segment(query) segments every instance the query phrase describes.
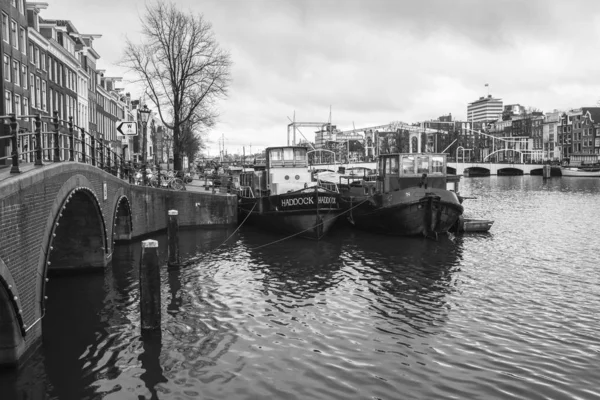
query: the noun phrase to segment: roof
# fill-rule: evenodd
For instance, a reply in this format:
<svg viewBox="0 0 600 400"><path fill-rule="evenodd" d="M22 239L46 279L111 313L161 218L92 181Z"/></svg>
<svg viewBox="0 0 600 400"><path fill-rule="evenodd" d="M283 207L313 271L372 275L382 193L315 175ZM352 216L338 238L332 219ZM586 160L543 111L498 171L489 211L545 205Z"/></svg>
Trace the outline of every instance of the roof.
<svg viewBox="0 0 600 400"><path fill-rule="evenodd" d="M600 107L585 107L583 108L582 109L583 113L589 113L591 118L592 122L596 123L600 122Z"/></svg>

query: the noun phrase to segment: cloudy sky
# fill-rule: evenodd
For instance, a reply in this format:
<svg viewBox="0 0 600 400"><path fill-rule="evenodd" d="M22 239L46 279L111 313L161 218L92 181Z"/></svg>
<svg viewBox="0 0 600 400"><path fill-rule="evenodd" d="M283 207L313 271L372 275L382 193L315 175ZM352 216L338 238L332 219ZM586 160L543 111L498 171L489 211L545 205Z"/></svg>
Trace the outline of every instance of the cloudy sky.
<svg viewBox="0 0 600 400"><path fill-rule="evenodd" d="M221 136L229 153L256 151L270 145L287 144L287 124L295 115L296 121L325 122L329 119L341 129L363 128L396 121L415 122L432 119L450 113L457 119L465 119L467 103L489 93L509 104L517 103L546 111L596 105L600 99L600 1L507 0L175 0L178 6L193 13L202 13L212 24L214 33L222 48L230 52L233 64L228 98L220 102L220 121L207 137L211 155L217 155ZM93 44L102 57L100 67L106 69L108 75L128 77L127 73L115 65L122 56L123 41L126 36L135 41L139 36L139 17L145 10L144 0L46 0L49 5L41 17L71 20L81 33L98 33L104 36ZM310 140L314 140L314 128L300 128ZM123 83L125 90L135 93L135 88Z"/></svg>

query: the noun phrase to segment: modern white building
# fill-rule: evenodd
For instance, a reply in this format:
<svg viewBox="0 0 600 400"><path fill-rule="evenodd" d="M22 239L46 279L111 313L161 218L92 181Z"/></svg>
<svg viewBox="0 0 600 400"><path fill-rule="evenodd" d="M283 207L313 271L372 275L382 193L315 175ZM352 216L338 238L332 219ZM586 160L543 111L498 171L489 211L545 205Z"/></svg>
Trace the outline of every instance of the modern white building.
<svg viewBox="0 0 600 400"><path fill-rule="evenodd" d="M503 110L503 103L501 99L493 98L490 94L486 97L481 97L477 100L468 104L467 111L467 122L477 122L490 123L495 121L501 117Z"/></svg>

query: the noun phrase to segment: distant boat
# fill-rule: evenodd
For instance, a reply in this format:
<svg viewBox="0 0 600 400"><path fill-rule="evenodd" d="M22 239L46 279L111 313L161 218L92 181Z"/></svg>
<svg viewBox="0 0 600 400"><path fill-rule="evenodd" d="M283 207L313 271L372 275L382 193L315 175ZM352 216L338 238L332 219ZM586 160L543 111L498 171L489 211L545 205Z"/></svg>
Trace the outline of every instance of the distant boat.
<svg viewBox="0 0 600 400"><path fill-rule="evenodd" d="M347 210L347 217L350 223L358 228L384 234L405 236L420 235L437 237L441 233L446 233L457 221L463 212L462 200L456 191L458 180L447 176L446 155L431 153L395 153L378 156L376 175L365 175L365 179L357 180L355 176L342 177L338 186Z"/></svg>
<svg viewBox="0 0 600 400"><path fill-rule="evenodd" d="M263 167L255 167L253 171L241 171L238 191L240 220L245 220L267 230L281 233L290 236L296 236L319 240L329 231L343 210L337 185L331 183L322 185L312 180L311 173L308 169L307 148L300 146L282 146L266 148L266 159Z"/></svg>
<svg viewBox="0 0 600 400"><path fill-rule="evenodd" d="M596 165L597 166L581 166L577 167L561 166L561 172L562 176L569 177L600 177L600 166Z"/></svg>

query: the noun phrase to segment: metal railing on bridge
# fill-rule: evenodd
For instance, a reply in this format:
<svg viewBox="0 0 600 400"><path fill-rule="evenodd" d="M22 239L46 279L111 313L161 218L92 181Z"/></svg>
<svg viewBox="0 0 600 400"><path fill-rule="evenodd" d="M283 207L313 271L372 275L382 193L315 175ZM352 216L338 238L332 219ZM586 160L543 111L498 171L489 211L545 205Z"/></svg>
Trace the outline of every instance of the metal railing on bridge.
<svg viewBox="0 0 600 400"><path fill-rule="evenodd" d="M54 117L44 116L40 114L16 116L16 114L5 115L0 117L4 121L8 120L10 125L10 133L6 135L0 135L0 141L4 139L10 139L10 145L11 151L10 155L0 157L0 161L12 159L10 172L15 174L20 173L20 162L33 162L35 166L42 166L45 162L59 162L64 161L88 163L120 178L132 182L133 178L134 166L129 162L125 162L123 156L112 149L100 138L73 123L73 117L69 117L68 121L60 119L58 111L54 111ZM34 132L27 131L19 132L19 120L29 120L30 118L34 120L35 128ZM46 132L42 131L42 121L48 121L53 124L54 130ZM18 146L20 140L23 146Z"/></svg>

